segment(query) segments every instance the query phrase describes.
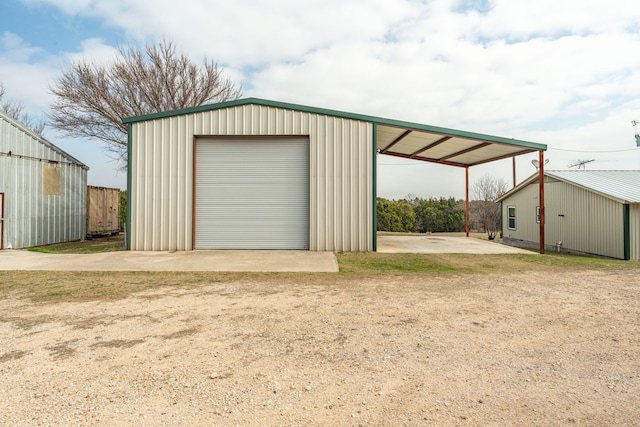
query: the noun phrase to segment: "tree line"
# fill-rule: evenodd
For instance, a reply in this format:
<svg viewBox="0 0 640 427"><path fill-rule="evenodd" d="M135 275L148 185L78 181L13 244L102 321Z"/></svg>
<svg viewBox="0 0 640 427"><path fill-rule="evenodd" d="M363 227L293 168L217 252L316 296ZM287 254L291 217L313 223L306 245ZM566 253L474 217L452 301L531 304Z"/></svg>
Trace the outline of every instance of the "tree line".
<svg viewBox="0 0 640 427"><path fill-rule="evenodd" d="M464 201L453 197L421 199L416 197L410 197L400 200L390 200L383 198L377 198L377 231L404 232L417 232L421 233L434 232L453 232L465 230L465 210Z"/></svg>
<svg viewBox="0 0 640 427"><path fill-rule="evenodd" d="M426 233L433 232L459 232L466 231L465 200L448 197L422 199L413 195L409 195L403 199L397 200L377 198L377 231ZM506 181L486 174L476 182L472 189L474 200L470 202L470 228L475 231L486 232L490 241L495 239L500 231L501 227L501 220L500 205L494 201L505 193L508 188Z"/></svg>

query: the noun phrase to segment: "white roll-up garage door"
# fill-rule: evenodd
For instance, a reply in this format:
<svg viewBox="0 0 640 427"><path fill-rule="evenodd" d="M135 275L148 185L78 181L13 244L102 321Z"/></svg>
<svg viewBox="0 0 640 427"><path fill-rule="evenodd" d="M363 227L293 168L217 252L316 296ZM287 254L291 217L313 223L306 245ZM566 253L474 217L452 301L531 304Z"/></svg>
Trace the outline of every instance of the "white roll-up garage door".
<svg viewBox="0 0 640 427"><path fill-rule="evenodd" d="M195 249L309 249L309 142L307 137L215 138L201 137L196 140L195 181Z"/></svg>

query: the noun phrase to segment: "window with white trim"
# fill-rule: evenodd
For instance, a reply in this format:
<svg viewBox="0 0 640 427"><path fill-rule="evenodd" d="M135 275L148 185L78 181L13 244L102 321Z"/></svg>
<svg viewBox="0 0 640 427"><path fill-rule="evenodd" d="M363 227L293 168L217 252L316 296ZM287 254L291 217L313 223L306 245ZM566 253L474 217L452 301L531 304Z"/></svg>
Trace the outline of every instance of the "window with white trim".
<svg viewBox="0 0 640 427"><path fill-rule="evenodd" d="M540 207L538 206L536 206L536 223L540 224Z"/></svg>
<svg viewBox="0 0 640 427"><path fill-rule="evenodd" d="M508 229L511 230L516 230L516 207L514 206L508 206L507 209L507 215L508 223L507 221Z"/></svg>

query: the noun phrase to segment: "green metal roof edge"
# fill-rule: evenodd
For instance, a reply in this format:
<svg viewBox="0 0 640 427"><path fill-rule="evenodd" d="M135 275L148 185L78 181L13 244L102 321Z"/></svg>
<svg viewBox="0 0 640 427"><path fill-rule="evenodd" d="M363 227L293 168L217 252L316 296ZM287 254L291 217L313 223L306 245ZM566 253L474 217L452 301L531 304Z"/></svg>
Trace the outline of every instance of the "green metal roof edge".
<svg viewBox="0 0 640 427"><path fill-rule="evenodd" d="M547 151L547 145L527 141L453 129L373 116L328 109L307 106L283 102L273 101L257 98L245 98L236 100L187 108L152 114L130 117L122 119L123 123L127 124L171 117L182 115L253 104L270 107L287 109L316 114L350 119L428 132L470 139L523 147L543 151Z"/></svg>

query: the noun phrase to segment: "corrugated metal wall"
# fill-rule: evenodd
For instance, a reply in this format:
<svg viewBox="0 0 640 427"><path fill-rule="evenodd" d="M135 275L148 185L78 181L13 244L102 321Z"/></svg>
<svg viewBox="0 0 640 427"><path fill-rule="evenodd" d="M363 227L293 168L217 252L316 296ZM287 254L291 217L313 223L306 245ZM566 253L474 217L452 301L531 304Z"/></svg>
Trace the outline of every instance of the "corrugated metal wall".
<svg viewBox="0 0 640 427"><path fill-rule="evenodd" d="M539 238L539 229L536 220L536 206L538 206L538 185L537 182L526 187L515 193L510 197L502 201L503 237L522 240L530 242L537 242ZM507 212L508 206L516 206L516 230L508 230L508 214Z"/></svg>
<svg viewBox="0 0 640 427"><path fill-rule="evenodd" d="M14 123L0 117L0 192L5 192L5 228L4 245L5 249L13 249L84 239L86 226L86 199L87 167L71 161L48 143L43 142ZM45 168L59 168L59 172L60 180L53 185L59 194L47 194L43 184Z"/></svg>
<svg viewBox="0 0 640 427"><path fill-rule="evenodd" d="M369 251L373 249L373 214L372 210L373 182L373 125L370 123L266 106L247 105L135 123L131 125L130 173L131 177L131 208L130 250L193 250L193 156L194 136L216 135L291 136L308 136L310 147L310 227L309 248L315 251Z"/></svg>
<svg viewBox="0 0 640 427"><path fill-rule="evenodd" d="M87 199L86 232L87 236L96 236L117 233L120 231L120 189L92 186L87 186Z"/></svg>
<svg viewBox="0 0 640 427"><path fill-rule="evenodd" d="M640 260L640 204L630 204L629 214L630 224L630 259L635 260Z"/></svg>
<svg viewBox="0 0 640 427"><path fill-rule="evenodd" d="M562 242L561 248L570 250L616 258L624 259L623 204L562 181L548 179L545 183L545 242L549 250L556 248L558 243ZM539 242L539 229L536 220L536 206L539 206L538 199L539 188L537 181L502 201L503 211L503 234L506 238L522 240L526 242ZM507 230L507 205L515 205L517 210L517 230Z"/></svg>

